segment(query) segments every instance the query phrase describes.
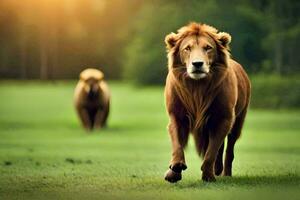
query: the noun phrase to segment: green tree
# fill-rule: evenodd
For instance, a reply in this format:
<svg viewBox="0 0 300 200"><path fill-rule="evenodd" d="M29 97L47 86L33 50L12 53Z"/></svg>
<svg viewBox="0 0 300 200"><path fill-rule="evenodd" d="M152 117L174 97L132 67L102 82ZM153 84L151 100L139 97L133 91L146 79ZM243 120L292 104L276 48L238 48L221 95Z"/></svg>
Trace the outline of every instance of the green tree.
<svg viewBox="0 0 300 200"><path fill-rule="evenodd" d="M264 57L262 42L265 31L260 21L263 16L259 13L255 13L253 9L247 3L237 4L234 0L230 3L217 0L208 1L202 0L191 0L187 5L186 1L168 1L164 2L158 1L153 1L145 5L140 11L134 26L135 31L130 44L126 49L127 58L124 67L124 77L131 79L140 84L161 83L165 80L166 68L167 63L165 50L164 39L165 35L173 31L174 32L180 27L191 21L206 23L215 26L221 31L229 32L233 36L232 47L232 53L235 59L242 63L249 72L254 72L259 71L259 66Z"/></svg>

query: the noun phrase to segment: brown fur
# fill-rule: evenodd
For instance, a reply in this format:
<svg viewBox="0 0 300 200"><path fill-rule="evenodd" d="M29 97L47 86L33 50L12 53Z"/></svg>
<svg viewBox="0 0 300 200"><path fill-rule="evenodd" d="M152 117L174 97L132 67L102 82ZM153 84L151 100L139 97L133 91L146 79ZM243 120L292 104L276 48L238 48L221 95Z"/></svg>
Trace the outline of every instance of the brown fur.
<svg viewBox="0 0 300 200"><path fill-rule="evenodd" d="M102 72L98 70L89 68L81 72L79 81L76 87L74 95L74 101L76 110L84 128L88 130L91 130L95 128L100 128L106 126L107 118L109 113L110 95L108 87L106 83L103 79L104 77Z"/></svg>
<svg viewBox="0 0 300 200"><path fill-rule="evenodd" d="M186 167L183 150L187 143L189 132L193 134L195 141L197 150L204 158L203 164L201 168L203 172L202 179L206 181L215 181L214 174L219 175L223 169L223 163L222 159L225 137L228 136L228 142L226 152L224 175L231 175L231 168L233 157L233 150L235 142L240 135L250 98L250 82L242 66L229 57L229 44L232 38L228 33L220 32L216 29L210 26L203 24L192 23L178 30L178 33L172 33L166 36L165 42L166 42L168 54L168 73L165 90L166 106L170 119L169 128L172 144L172 158L170 168L165 177L169 182L175 182L181 179L179 175ZM188 37L202 40L196 44L200 46L208 43L213 47L210 51L203 54L210 66L210 71L205 78L197 80L192 79L186 75L186 59L190 58L183 53L182 44ZM191 43L188 38L186 43Z"/></svg>

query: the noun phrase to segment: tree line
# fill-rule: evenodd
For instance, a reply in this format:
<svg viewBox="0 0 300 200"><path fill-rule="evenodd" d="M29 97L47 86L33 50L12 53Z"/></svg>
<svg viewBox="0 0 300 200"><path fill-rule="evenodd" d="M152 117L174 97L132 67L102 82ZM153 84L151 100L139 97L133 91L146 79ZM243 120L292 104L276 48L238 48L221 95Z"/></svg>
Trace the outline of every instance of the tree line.
<svg viewBox="0 0 300 200"><path fill-rule="evenodd" d="M56 79L77 78L79 72L86 67L96 67L103 70L107 78L132 80L140 84L160 84L164 82L167 67L164 39L165 35L192 21L207 23L231 34L233 39L231 44L232 54L246 69L251 74L275 74L286 75L299 73L300 58L297 54L300 41L300 0L188 0L148 0L144 1L134 0L127 1L121 0L73 0L27 0L21 1L1 0L0 8L0 78L7 78L30 79L34 78L47 79Z"/></svg>

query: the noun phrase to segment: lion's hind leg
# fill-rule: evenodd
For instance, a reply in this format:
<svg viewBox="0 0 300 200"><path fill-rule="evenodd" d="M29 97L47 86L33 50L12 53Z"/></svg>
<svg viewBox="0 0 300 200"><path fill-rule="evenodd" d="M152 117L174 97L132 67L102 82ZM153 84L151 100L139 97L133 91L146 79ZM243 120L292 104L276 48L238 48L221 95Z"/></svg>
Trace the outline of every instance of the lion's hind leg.
<svg viewBox="0 0 300 200"><path fill-rule="evenodd" d="M234 124L231 130L231 132L227 137L227 144L225 160L224 166L224 170L223 175L226 176L232 176L232 163L234 159L234 147L237 140L240 137L244 122L247 111L246 108L236 119Z"/></svg>
<svg viewBox="0 0 300 200"><path fill-rule="evenodd" d="M223 169L223 157L224 145L224 141L220 148L218 153L217 158L215 162L214 171L215 171L215 175L219 176L222 173Z"/></svg>

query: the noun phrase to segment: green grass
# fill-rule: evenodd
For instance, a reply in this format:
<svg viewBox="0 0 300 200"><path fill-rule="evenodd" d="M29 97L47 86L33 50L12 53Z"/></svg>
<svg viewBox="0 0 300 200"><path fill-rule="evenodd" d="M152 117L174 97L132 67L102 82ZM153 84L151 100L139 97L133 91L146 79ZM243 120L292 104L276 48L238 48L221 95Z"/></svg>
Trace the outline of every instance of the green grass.
<svg viewBox="0 0 300 200"><path fill-rule="evenodd" d="M170 156L170 143L166 128L168 119L164 109L163 89L158 87L150 88L136 88L120 83L111 83L112 97L112 109L109 121L109 128L91 134L87 133L80 127L73 108L72 96L75 83L65 82L50 83L32 82L0 82L0 199L82 199L86 198L99 199L243 199L300 199L300 111L275 111L251 110L247 117L246 124L242 137L237 144L232 178L217 177L217 183L203 183L200 179L200 171L201 159L197 156L191 139L186 155L188 169L183 174L183 180L175 184L169 184L163 180L164 173L167 169Z"/></svg>

